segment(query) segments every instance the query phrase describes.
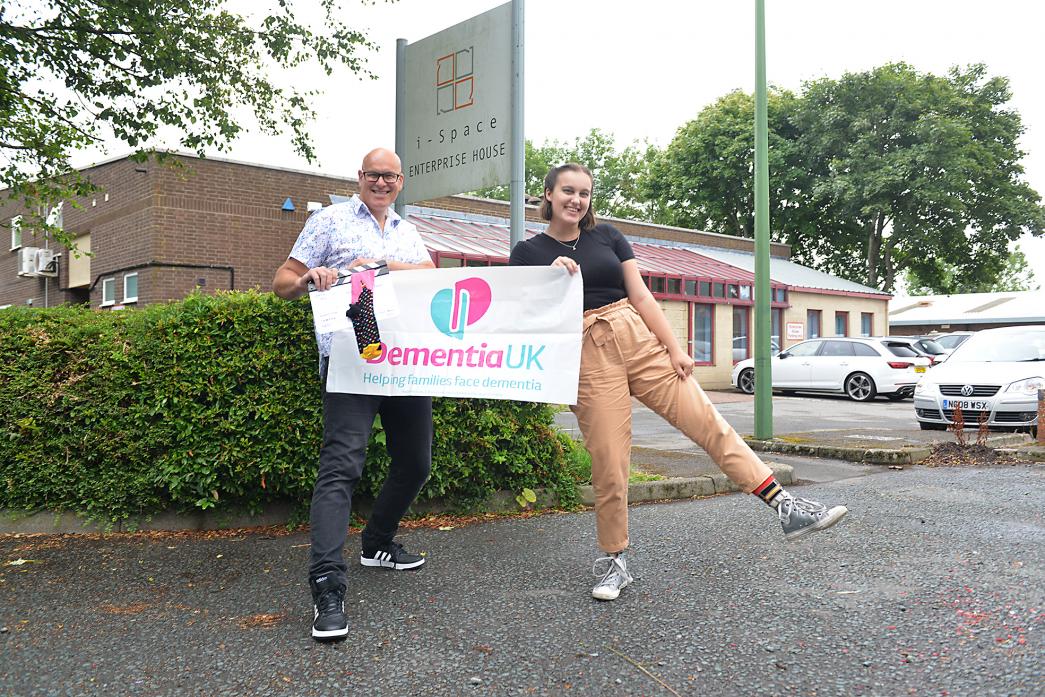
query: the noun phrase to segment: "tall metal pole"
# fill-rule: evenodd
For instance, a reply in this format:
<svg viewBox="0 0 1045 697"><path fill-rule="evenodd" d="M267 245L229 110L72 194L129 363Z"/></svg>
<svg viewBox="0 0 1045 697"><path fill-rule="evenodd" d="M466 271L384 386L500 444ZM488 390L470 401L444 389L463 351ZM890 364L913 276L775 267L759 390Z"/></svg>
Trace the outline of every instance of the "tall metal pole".
<svg viewBox="0 0 1045 697"><path fill-rule="evenodd" d="M512 0L512 77L511 94L512 116L510 140L511 158L510 201L510 249L522 240L525 221L525 192L524 107L524 0Z"/></svg>
<svg viewBox="0 0 1045 697"><path fill-rule="evenodd" d="M773 437L772 396L772 383L770 349L771 317L770 290L768 166L768 141L765 45L765 13L764 0L756 0L756 62L755 107L755 264L755 324L753 330L755 354L755 414L754 437L758 439L769 439Z"/></svg>
<svg viewBox="0 0 1045 697"><path fill-rule="evenodd" d="M406 82L406 49L408 44L407 40L399 38L396 43L396 81L395 92L396 96L395 113L395 129L394 144L396 152L402 160L406 149L406 139L405 126L407 87ZM402 217L405 216L405 203L402 202L402 198L397 198L393 206L396 213ZM404 183L408 186L409 182Z"/></svg>

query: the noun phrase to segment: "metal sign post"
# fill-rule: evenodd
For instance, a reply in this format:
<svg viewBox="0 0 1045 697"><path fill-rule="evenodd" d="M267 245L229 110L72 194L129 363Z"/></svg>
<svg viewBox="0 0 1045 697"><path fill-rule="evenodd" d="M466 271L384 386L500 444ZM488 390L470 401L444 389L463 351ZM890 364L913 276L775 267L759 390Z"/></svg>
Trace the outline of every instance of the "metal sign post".
<svg viewBox="0 0 1045 697"><path fill-rule="evenodd" d="M755 324L753 332L755 343L755 411L754 438L764 440L773 438L771 353L770 348L771 321L769 243L767 86L766 81L765 38L765 15L764 0L756 0L756 62L755 107L755 249Z"/></svg>
<svg viewBox="0 0 1045 697"><path fill-rule="evenodd" d="M525 159L523 119L524 111L524 0L512 0L512 78L511 99L512 107L511 140L510 225L510 250L522 239L525 222Z"/></svg>

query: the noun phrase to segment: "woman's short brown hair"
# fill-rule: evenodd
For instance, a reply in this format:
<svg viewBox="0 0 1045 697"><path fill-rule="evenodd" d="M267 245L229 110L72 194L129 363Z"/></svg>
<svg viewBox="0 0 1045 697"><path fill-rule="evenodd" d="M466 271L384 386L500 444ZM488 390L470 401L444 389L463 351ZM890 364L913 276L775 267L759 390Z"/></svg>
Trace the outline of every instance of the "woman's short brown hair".
<svg viewBox="0 0 1045 697"><path fill-rule="evenodd" d="M570 162L551 169L547 174L544 181L544 193L539 211L541 218L546 221L550 221L552 216L551 205L546 195L549 190L554 190L559 174L565 171L579 172L585 174L594 183L594 179L590 170L581 164ZM590 198L588 210L579 223L581 231L592 229L596 224L593 208L593 202Z"/></svg>

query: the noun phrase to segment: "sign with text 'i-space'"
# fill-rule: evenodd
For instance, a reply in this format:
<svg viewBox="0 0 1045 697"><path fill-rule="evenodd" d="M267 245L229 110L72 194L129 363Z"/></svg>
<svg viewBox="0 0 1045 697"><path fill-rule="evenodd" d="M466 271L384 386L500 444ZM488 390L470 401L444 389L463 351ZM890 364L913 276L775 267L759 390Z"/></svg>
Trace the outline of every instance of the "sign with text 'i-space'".
<svg viewBox="0 0 1045 697"><path fill-rule="evenodd" d="M405 73L397 78L405 80L404 151L400 153L406 178L404 189L399 198L406 203L509 183L510 177L512 22L510 2L406 46Z"/></svg>

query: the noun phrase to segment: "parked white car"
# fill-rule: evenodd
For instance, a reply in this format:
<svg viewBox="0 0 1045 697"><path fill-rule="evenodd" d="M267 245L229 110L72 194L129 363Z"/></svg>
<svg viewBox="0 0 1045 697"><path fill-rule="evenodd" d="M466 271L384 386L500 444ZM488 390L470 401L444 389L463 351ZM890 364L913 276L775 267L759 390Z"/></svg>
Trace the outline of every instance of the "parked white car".
<svg viewBox="0 0 1045 697"><path fill-rule="evenodd" d="M870 401L880 394L894 400L910 397L918 380L928 369L930 361L902 343L880 338L862 338L839 337L808 340L790 347L771 359L773 389L780 391L806 391L843 393L857 401ZM736 364L732 374L732 386L748 394L753 393L755 382L754 359L747 359Z"/></svg>
<svg viewBox="0 0 1045 697"><path fill-rule="evenodd" d="M922 430L945 429L953 420L956 407L961 407L964 423L969 427L977 427L983 414L990 428L1034 429L1037 425L1037 391L1045 388L1045 324L981 330L959 345L944 363L936 367L918 382L915 392L914 404L916 417Z"/></svg>

